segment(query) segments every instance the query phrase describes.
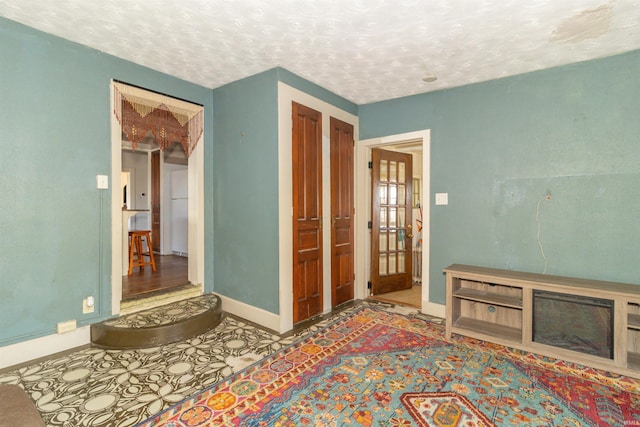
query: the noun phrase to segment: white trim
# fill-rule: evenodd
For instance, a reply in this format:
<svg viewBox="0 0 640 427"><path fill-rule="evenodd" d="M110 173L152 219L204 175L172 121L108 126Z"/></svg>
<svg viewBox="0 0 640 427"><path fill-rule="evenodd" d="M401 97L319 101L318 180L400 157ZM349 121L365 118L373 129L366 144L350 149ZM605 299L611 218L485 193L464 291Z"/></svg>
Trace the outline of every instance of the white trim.
<svg viewBox="0 0 640 427"><path fill-rule="evenodd" d="M111 191L112 195L111 206L112 246L111 297L111 311L112 315L117 315L120 311L120 302L122 298L122 276L123 260L122 247L123 243L122 239L122 204L120 192L121 184L122 158L121 152L122 148L121 136L122 132L114 112L114 88L115 82L111 80L110 89L111 142L111 160L112 166L111 181Z"/></svg>
<svg viewBox="0 0 640 427"><path fill-rule="evenodd" d="M281 82L278 82L278 197L279 225L279 328L274 328L281 333L291 330L293 326L293 305L292 292L293 286L292 203L292 153L291 149L292 135L292 101L296 102L318 111L322 114L323 176L322 182L323 192L323 313L331 311L331 293L330 202L330 117L334 117L354 126L354 141L358 141L358 130L359 124L358 117ZM353 257L357 258L358 250L358 243L356 238Z"/></svg>
<svg viewBox="0 0 640 427"><path fill-rule="evenodd" d="M190 283L198 285L204 291L205 275L204 245L205 247L204 215L204 131L199 141L189 157L188 168L188 190L189 194L188 203L188 272L188 279Z"/></svg>
<svg viewBox="0 0 640 427"><path fill-rule="evenodd" d="M356 215L355 222L356 241L362 243L359 247L364 255L356 258L356 298L363 299L368 296L367 282L370 276L370 255L371 247L367 224L370 216L371 196L371 175L368 168L368 163L371 159L371 148L402 144L402 143L422 141L422 189L421 200L425 201L423 205L423 223L427 232L427 238L423 240L422 263L422 312L438 316L444 317L444 305L436 304L429 302L429 265L430 243L429 235L430 231L430 129L406 133L359 141L356 147L356 189L356 212L363 212L365 215Z"/></svg>
<svg viewBox="0 0 640 427"><path fill-rule="evenodd" d="M281 321L278 315L245 303L230 298L219 294L215 294L221 299L223 310L228 313L235 315L275 331L279 330Z"/></svg>
<svg viewBox="0 0 640 427"><path fill-rule="evenodd" d="M63 334L55 334L0 347L0 369L6 368L60 352L86 345L90 343L90 326L85 326Z"/></svg>
<svg viewBox="0 0 640 427"><path fill-rule="evenodd" d="M446 313L445 314L446 309L446 305L444 304L433 303L427 300L422 299L422 312L429 315L445 319ZM427 292L428 294L428 289Z"/></svg>
<svg viewBox="0 0 640 427"><path fill-rule="evenodd" d="M190 282L204 289L204 148L204 131L188 160L189 189L189 209L188 213L189 235L189 246L188 277ZM110 85L111 145L111 154L112 166L111 177L112 201L111 205L112 227L112 234L111 239L112 247L111 296L111 314L117 316L120 312L120 304L122 297L122 223L122 217L120 187L122 161L121 156L122 145L121 136L122 131L114 112L114 98L113 93L116 82L112 80Z"/></svg>

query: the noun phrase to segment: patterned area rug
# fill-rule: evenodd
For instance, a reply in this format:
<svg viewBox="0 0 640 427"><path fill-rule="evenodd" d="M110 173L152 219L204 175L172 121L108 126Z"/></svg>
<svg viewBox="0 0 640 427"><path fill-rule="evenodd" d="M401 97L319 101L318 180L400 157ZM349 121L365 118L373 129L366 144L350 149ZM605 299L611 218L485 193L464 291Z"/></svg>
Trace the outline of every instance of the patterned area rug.
<svg viewBox="0 0 640 427"><path fill-rule="evenodd" d="M443 339L443 327L415 317L365 307L359 311L276 353L142 423L139 427L238 426L466 426L536 425L553 426L613 426L640 425L640 388L635 380L610 377L601 372L588 370L550 359L538 357L473 340L458 337L454 343Z"/></svg>

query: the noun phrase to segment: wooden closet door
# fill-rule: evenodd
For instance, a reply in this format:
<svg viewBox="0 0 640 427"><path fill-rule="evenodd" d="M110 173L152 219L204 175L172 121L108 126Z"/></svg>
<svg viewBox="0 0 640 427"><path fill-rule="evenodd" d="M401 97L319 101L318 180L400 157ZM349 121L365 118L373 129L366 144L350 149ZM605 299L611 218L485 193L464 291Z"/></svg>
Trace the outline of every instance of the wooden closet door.
<svg viewBox="0 0 640 427"><path fill-rule="evenodd" d="M294 102L293 107L292 167L293 213L293 322L297 323L322 312L322 190L322 118L319 112Z"/></svg>
<svg viewBox="0 0 640 427"><path fill-rule="evenodd" d="M354 164L353 156L354 148L354 138L352 125L331 117L330 122L331 135L330 140L331 184L331 219L332 223L331 236L332 308L354 298Z"/></svg>

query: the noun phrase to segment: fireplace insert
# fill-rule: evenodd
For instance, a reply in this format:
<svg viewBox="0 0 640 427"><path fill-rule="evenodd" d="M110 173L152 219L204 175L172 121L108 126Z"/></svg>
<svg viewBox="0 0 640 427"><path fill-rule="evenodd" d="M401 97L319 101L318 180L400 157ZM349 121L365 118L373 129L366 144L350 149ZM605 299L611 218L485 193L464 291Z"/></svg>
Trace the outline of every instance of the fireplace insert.
<svg viewBox="0 0 640 427"><path fill-rule="evenodd" d="M540 343L604 358L613 359L613 300L566 294L546 291L534 290L533 295L533 341Z"/></svg>

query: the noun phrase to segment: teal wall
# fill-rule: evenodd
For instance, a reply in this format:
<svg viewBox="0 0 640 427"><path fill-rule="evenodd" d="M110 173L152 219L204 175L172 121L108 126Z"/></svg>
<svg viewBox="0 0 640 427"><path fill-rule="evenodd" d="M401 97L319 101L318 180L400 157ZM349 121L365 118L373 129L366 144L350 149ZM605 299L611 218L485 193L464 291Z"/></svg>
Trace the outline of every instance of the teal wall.
<svg viewBox="0 0 640 427"><path fill-rule="evenodd" d="M224 86L213 91L214 109L213 126L215 139L213 168L214 232L214 263L216 292L233 299L276 313L278 309L278 209L277 71L274 69Z"/></svg>
<svg viewBox="0 0 640 427"><path fill-rule="evenodd" d="M0 18L0 190L0 346L54 333L57 322L76 319L80 326L110 317L111 307L111 190L96 190L96 174L111 175L110 96L109 85L112 78L201 104L205 106L205 186L211 187L213 133L211 127L213 110L211 90L203 88ZM205 226L206 289L213 290L213 263L212 220ZM96 313L82 315L82 300L88 295L97 296ZM205 194L205 217L212 218L212 196Z"/></svg>
<svg viewBox="0 0 640 427"><path fill-rule="evenodd" d="M627 54L463 87L361 106L359 110L361 139L390 135L427 128L431 129L431 221L428 229L430 248L430 299L444 304L444 278L441 270L452 262L543 273L544 261L537 239L539 225L542 248L547 260L547 273L604 280L640 283L640 226L640 119L640 50ZM449 192L449 206L434 206L435 192ZM549 192L552 200L543 199Z"/></svg>
<svg viewBox="0 0 640 427"><path fill-rule="evenodd" d="M276 68L213 90L215 108L214 123L213 197L214 201L214 248L215 292L230 298L273 313L279 313L278 159L278 98L277 85L279 81L352 113L357 111L356 105L281 68Z"/></svg>

